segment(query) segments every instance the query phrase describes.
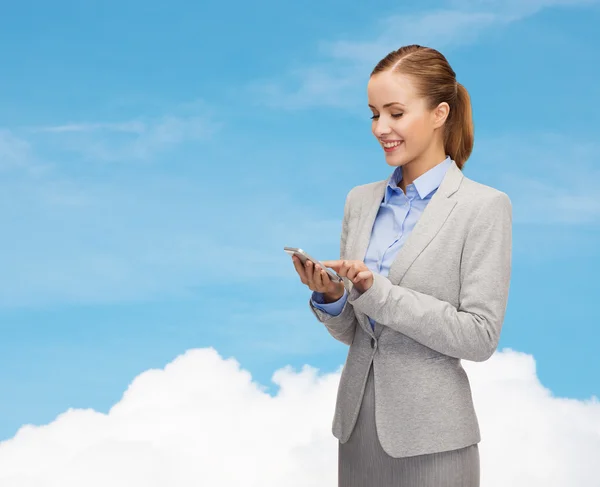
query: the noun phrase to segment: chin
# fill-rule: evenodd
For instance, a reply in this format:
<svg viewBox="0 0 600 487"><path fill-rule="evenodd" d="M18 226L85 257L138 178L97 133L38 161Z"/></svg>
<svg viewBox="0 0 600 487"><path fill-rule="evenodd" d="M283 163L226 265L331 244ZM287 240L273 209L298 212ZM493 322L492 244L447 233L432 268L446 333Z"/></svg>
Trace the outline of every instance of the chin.
<svg viewBox="0 0 600 487"><path fill-rule="evenodd" d="M404 156L398 157L399 156L395 157L386 157L386 162L389 166L394 167L404 166L406 163L410 161L410 159Z"/></svg>

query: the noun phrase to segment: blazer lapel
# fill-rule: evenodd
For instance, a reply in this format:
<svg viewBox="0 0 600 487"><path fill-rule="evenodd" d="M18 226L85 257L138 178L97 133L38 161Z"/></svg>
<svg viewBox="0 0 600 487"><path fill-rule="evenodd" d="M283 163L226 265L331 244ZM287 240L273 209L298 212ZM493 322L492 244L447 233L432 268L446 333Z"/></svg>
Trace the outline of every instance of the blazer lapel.
<svg viewBox="0 0 600 487"><path fill-rule="evenodd" d="M457 191L463 177L462 172L454 162L447 171L438 189L427 205L412 231L399 251L392 263L387 278L395 285L401 282L405 274L414 261L436 235L456 205L457 200L450 197Z"/></svg>
<svg viewBox="0 0 600 487"><path fill-rule="evenodd" d="M361 216L359 219L359 229L356 235L356 239L349 254L349 259L364 261L370 240L373 226L382 201L387 182L388 180L380 181L373 185L372 191L365 196L366 201L362 201ZM368 317L362 314L362 319L358 320L362 328L372 337L376 336L374 331L371 327Z"/></svg>
<svg viewBox="0 0 600 487"><path fill-rule="evenodd" d="M352 260L360 260L364 262L375 220L381 204L386 187L387 181L380 181L373 186L372 190L365 199L368 201L363 202L363 207L361 211L361 217L359 223L359 230L357 233L355 245L352 248ZM363 212L366 215L362 216Z"/></svg>
<svg viewBox="0 0 600 487"><path fill-rule="evenodd" d="M463 173L453 161L436 192L432 197L403 246L399 250L390 267L388 278L394 285L399 284L412 263L436 235L456 205L457 201L450 198L458 189L463 179ZM383 180L376 183L367 197L367 201L363 202L362 216L355 242L352 248L350 259L364 261L370 240L373 226L383 198L387 180ZM375 335L367 319L365 323L360 323L370 335Z"/></svg>

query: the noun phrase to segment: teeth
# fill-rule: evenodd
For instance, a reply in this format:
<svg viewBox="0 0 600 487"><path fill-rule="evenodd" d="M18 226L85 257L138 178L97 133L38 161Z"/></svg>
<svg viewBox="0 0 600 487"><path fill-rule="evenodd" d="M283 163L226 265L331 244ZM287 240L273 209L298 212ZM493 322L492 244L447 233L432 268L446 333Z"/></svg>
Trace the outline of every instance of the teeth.
<svg viewBox="0 0 600 487"><path fill-rule="evenodd" d="M400 144L402 142L400 141L401 142L384 143L383 142L383 146L386 148L389 148L394 147Z"/></svg>

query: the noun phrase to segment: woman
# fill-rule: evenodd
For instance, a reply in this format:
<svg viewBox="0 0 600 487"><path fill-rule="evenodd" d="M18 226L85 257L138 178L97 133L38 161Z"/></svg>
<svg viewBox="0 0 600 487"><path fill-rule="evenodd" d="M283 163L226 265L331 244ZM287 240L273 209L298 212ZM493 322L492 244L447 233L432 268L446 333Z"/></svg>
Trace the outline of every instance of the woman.
<svg viewBox="0 0 600 487"><path fill-rule="evenodd" d="M334 338L350 346L339 384L332 432L339 441L339 486L470 487L480 486L479 451L480 432L469 382L460 360L486 361L496 350L506 309L511 271L512 205L506 193L466 178L461 171L474 146L470 98L444 56L434 49L411 44L388 54L373 70L368 85L368 100L373 114L372 131L384 150L387 164L395 169L389 179L358 186L349 191L345 204L339 260L321 262L344 278L342 283L333 283L323 269L292 259L302 281L314 292L309 302L312 311Z"/></svg>

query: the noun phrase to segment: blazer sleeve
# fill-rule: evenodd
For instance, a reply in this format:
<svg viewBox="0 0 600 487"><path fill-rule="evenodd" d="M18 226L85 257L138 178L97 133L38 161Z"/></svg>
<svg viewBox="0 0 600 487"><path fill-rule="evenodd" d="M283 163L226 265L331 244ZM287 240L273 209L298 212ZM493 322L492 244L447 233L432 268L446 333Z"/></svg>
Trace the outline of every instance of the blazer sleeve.
<svg viewBox="0 0 600 487"><path fill-rule="evenodd" d="M309 300L309 305L312 312L319 321L324 324L328 331L334 338L347 345L351 345L354 338L356 327L358 323L354 310L353 305L346 299L343 307L340 313L336 315L332 315L314 305L311 297ZM352 189L346 197L342 226L340 244L340 259L345 259L345 254L346 242L348 234L348 228L351 212L351 201ZM347 280L343 277L346 292L349 292L349 285Z"/></svg>
<svg viewBox="0 0 600 487"><path fill-rule="evenodd" d="M348 300L355 307L382 324L391 328L440 353L457 358L481 362L491 357L497 347L507 305L511 267L512 239L512 207L509 197L501 191L481 203L479 211L467 234L461 258L459 308L426 294L393 284L387 278L375 273L373 285L363 294L353 287Z"/></svg>

